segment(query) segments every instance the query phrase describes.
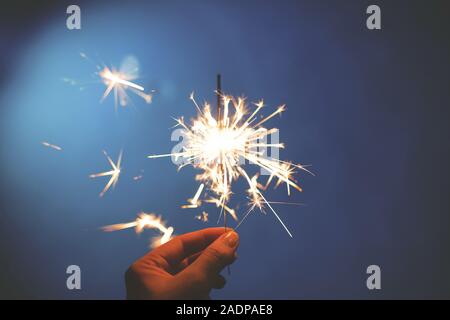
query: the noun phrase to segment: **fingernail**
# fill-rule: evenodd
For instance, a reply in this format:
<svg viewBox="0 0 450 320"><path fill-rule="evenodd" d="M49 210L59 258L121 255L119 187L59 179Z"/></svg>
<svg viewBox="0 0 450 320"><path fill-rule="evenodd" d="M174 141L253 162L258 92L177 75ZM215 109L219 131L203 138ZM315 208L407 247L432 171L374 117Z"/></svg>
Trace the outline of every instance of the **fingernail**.
<svg viewBox="0 0 450 320"><path fill-rule="evenodd" d="M227 233L224 238L225 242L229 247L233 248L236 246L239 239L239 237L237 233L233 231L231 231Z"/></svg>

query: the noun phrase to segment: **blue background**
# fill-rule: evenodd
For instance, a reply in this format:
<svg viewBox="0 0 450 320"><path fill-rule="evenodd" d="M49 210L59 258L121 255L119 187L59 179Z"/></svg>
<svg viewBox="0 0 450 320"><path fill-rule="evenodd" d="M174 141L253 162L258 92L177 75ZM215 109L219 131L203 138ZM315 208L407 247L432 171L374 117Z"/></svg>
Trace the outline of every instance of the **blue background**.
<svg viewBox="0 0 450 320"><path fill-rule="evenodd" d="M193 218L198 212L179 209L181 204L195 192L194 169L186 168L179 173L169 159L147 160L146 155L169 152L175 143L170 141L172 117L196 115L187 95L194 90L198 99L214 101L215 75L221 72L224 91L236 95L245 94L252 102L264 97L269 108L285 103L288 111L270 122L287 146L280 157L312 166L315 177L300 172L298 177L304 193L294 193L289 201L302 202L304 206L277 206L279 214L295 235L291 240L272 214L254 213L239 229L241 240L238 259L232 267L226 288L212 293L213 298L236 299L361 298L450 298L448 167L449 42L445 34L448 12L443 2L377 1L382 9L382 31L368 31L365 25L367 1L193 1L79 2L82 10L82 30L69 32L65 26L67 2L24 3L22 7L6 7L1 16L0 103L0 209L0 298L125 298L123 275L128 266L147 251L151 230L137 237L132 230L110 233L100 231L99 226L133 220L139 211L160 213L179 234L214 225L218 213L211 209L207 225ZM83 91L62 81L66 77L89 82L95 66L79 57L82 51L94 60L118 66L126 55L133 54L141 61L142 86L158 90L150 106L133 96L134 106L115 112L112 97L99 104L104 88L102 84L87 85ZM101 150L106 149L114 159L122 147L124 151L123 173L115 189L101 198L97 197L107 179L89 179L87 175L105 170L108 166ZM72 263L82 267L82 291L67 291L65 268ZM382 291L366 290L366 268L373 263L382 268ZM287 201L283 188L266 194L272 201ZM63 146L63 153L41 146L43 140ZM131 179L143 171L145 176L139 182Z"/></svg>

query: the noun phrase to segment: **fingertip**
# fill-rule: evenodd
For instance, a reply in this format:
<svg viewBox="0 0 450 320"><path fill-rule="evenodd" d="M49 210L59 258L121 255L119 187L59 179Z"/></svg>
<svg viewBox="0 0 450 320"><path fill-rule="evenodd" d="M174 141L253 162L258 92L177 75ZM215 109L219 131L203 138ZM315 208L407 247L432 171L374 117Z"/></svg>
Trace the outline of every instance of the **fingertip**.
<svg viewBox="0 0 450 320"><path fill-rule="evenodd" d="M236 248L239 242L239 235L233 230L232 230L228 232L223 236L223 240L226 245L231 248Z"/></svg>

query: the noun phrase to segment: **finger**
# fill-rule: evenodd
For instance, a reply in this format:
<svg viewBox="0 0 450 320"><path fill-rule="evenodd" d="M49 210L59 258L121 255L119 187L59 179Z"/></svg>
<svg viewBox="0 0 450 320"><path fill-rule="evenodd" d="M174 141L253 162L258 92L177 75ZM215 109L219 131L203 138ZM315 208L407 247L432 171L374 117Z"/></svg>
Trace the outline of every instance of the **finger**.
<svg viewBox="0 0 450 320"><path fill-rule="evenodd" d="M235 252L239 243L239 236L235 231L231 231L223 234L203 251L195 261L181 273L191 274L201 274L206 276L206 278L217 274L227 265L232 263L235 259Z"/></svg>
<svg viewBox="0 0 450 320"><path fill-rule="evenodd" d="M203 251L200 251L186 258L177 265L173 266L171 273L174 275L181 271L191 264L199 257L202 252Z"/></svg>
<svg viewBox="0 0 450 320"><path fill-rule="evenodd" d="M198 252L192 255L187 258L186 258L183 260L184 266L185 267L189 266L191 264L201 255L203 251L199 251L201 252Z"/></svg>
<svg viewBox="0 0 450 320"><path fill-rule="evenodd" d="M148 254L150 256L158 255L166 260L169 265L176 265L188 257L204 249L221 235L225 232L224 228L219 227L217 228L209 228L181 235L176 237L165 244L158 247Z"/></svg>

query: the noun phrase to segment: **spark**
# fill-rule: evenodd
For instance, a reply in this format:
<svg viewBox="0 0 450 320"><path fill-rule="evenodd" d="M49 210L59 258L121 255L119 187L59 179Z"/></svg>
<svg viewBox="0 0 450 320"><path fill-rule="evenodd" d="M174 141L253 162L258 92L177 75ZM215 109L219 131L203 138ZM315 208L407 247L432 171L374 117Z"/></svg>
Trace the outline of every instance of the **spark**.
<svg viewBox="0 0 450 320"><path fill-rule="evenodd" d="M97 63L91 59L84 53L80 52L80 57L95 65L96 72L94 73L95 82L101 81L106 87L100 101L103 102L112 92L114 99L115 111L120 106L124 107L128 105L132 102L130 97L128 96L128 92L131 92L142 98L147 104L152 103L153 95L155 91L146 92L145 88L141 85L136 83L135 80L139 78L139 61L133 55L129 55L124 58L118 69L113 66L108 66L103 63ZM84 85L73 79L68 77L65 77L61 79L68 84L80 86L80 89L84 89Z"/></svg>
<svg viewBox="0 0 450 320"><path fill-rule="evenodd" d="M220 199L215 198L212 198L204 200L206 203L211 203L216 205L217 208L221 207L221 209L228 213L233 219L237 221L238 219L234 209L232 209L229 207L224 203L220 201Z"/></svg>
<svg viewBox="0 0 450 320"><path fill-rule="evenodd" d="M94 178L106 176L111 176L110 180L108 182L105 186L101 193L98 195L101 197L108 191L111 186L114 188L118 181L121 171L121 164L123 152L121 151L120 151L118 159L116 163L114 163L107 153L104 150L103 152L111 166L112 170L95 174L92 174L88 177L93 178Z"/></svg>
<svg viewBox="0 0 450 320"><path fill-rule="evenodd" d="M207 221L208 223L208 213L204 211L199 215L195 216L196 219L206 223Z"/></svg>
<svg viewBox="0 0 450 320"><path fill-rule="evenodd" d="M133 179L135 181L141 180L144 176L144 171L142 168L140 171L140 174L133 176L132 180Z"/></svg>
<svg viewBox="0 0 450 320"><path fill-rule="evenodd" d="M159 237L152 238L151 247L154 248L167 242L171 239L174 231L174 227L166 227L165 223L162 220L161 216L157 216L154 214L141 212L135 220L131 222L125 223L115 224L102 227L103 231L109 232L131 228L135 228L135 232L138 234L142 233L144 229L157 229L162 235Z"/></svg>
<svg viewBox="0 0 450 320"><path fill-rule="evenodd" d="M197 116L188 125L182 117L176 120L178 126L183 128L183 148L180 152L158 155L151 155L147 158L172 157L184 160L180 168L190 165L202 172L196 175L196 180L202 183L193 199L184 208L196 208L201 204L200 195L204 184L214 196L202 200L207 203L211 203L221 208L221 213L228 214L238 221L235 211L228 206L232 193L232 184L242 176L248 183L249 213L258 207L263 213L266 205L292 238L292 234L263 194L272 181L277 180L275 187L282 183L286 183L288 195L291 188L302 191L293 176L298 169L308 171L301 165L264 156L263 150L268 147L281 149L285 146L280 143L266 143L267 136L277 131L277 128L267 129L262 125L272 118L286 110L285 105L279 106L274 112L258 121L257 116L264 106L263 100L254 103L255 109L251 111L244 98L224 95L217 91L222 103L221 116L216 118L212 114L210 104L205 103L202 109L195 100L193 92L189 97L197 109ZM254 164L269 172L269 177L265 185L261 184L258 180L258 175L250 177L242 164L246 162Z"/></svg>
<svg viewBox="0 0 450 320"><path fill-rule="evenodd" d="M43 145L47 147L51 148L58 151L62 151L62 148L59 146L54 144L48 143L50 142L43 141L42 144Z"/></svg>
<svg viewBox="0 0 450 320"><path fill-rule="evenodd" d="M99 73L99 75L103 81L106 86L106 88L101 99L102 102L113 91L115 102L115 107L117 110L117 105L119 104L124 107L129 103L129 98L127 94L127 90L131 91L142 98L143 98L146 103L151 104L153 95L150 93L145 93L145 88L131 81L134 80L134 76L118 71L109 68L105 66Z"/></svg>
<svg viewBox="0 0 450 320"><path fill-rule="evenodd" d="M196 193L192 199L188 199L189 204L181 206L183 207L181 208L197 208L201 205L201 201L199 201L199 198L204 188L204 184L202 182L199 187Z"/></svg>

